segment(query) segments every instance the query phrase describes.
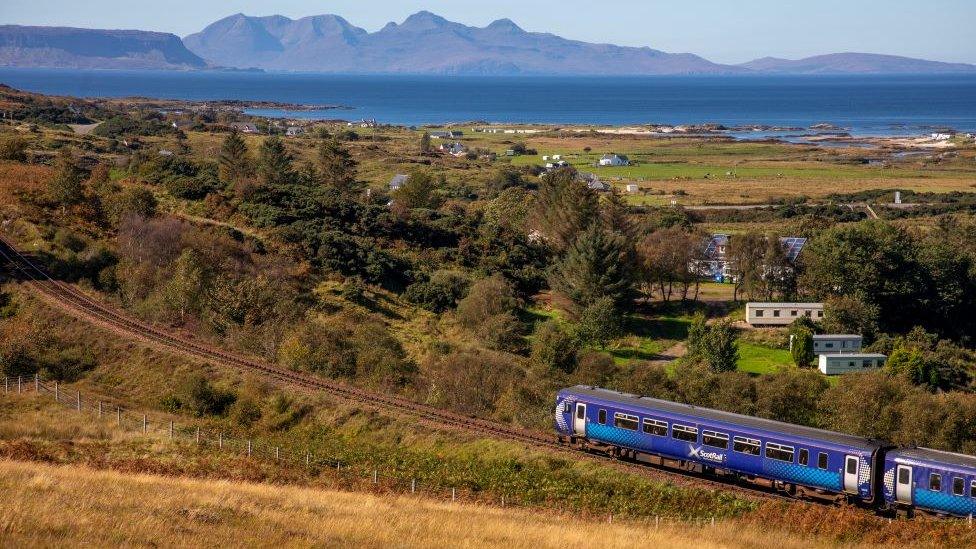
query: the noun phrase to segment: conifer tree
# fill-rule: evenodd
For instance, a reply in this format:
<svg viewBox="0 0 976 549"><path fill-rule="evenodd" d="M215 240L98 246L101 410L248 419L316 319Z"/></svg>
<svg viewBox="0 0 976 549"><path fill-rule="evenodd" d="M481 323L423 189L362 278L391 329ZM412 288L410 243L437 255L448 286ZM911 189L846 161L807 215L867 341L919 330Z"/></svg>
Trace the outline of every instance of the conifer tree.
<svg viewBox="0 0 976 549"><path fill-rule="evenodd" d="M228 184L239 182L252 174L252 164L245 141L236 132L232 132L223 141L218 158L220 180Z"/></svg>
<svg viewBox="0 0 976 549"><path fill-rule="evenodd" d="M578 180L576 171L570 168L562 168L546 175L540 184L535 213L535 224L546 240L556 251L561 253L567 250L581 232L596 221L599 215L599 207L597 194Z"/></svg>
<svg viewBox="0 0 976 549"><path fill-rule="evenodd" d="M262 144L259 151L259 163L258 170L263 184L268 187L280 187L292 182L294 176L292 163L294 159L280 138L271 135Z"/></svg>
<svg viewBox="0 0 976 549"><path fill-rule="evenodd" d="M628 310L633 306L634 289L633 272L626 241L623 237L605 230L597 223L593 223L580 234L568 249L564 257L555 267L550 278L551 287L559 294L571 302L576 313L604 298L609 298L619 311Z"/></svg>
<svg viewBox="0 0 976 549"><path fill-rule="evenodd" d="M362 184L357 181L357 167L358 163L354 160L349 152L337 138L322 141L318 153L319 167L324 183L333 187L343 193L353 193L362 190Z"/></svg>

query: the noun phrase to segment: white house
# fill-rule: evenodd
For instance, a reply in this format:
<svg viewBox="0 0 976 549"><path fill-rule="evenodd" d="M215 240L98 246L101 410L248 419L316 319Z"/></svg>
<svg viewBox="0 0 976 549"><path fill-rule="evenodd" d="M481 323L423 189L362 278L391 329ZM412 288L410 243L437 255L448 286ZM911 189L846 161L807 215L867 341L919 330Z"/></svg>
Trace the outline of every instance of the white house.
<svg viewBox="0 0 976 549"><path fill-rule="evenodd" d="M639 186L636 184L627 184L626 187L626 191L629 193L635 193L639 192Z"/></svg>
<svg viewBox="0 0 976 549"><path fill-rule="evenodd" d="M443 144L439 146L439 151L455 156L460 156L464 155L467 151L466 147L462 143L457 142L450 144Z"/></svg>
<svg viewBox="0 0 976 549"><path fill-rule="evenodd" d="M599 161L599 166L604 167L610 167L629 166L629 160L627 156L615 154L605 154Z"/></svg>
<svg viewBox="0 0 976 549"><path fill-rule="evenodd" d="M858 353L862 350L863 337L859 335L831 334L824 335L813 335L813 353L818 356L822 354L853 353ZM790 350L792 351L794 340L794 336L790 335Z"/></svg>
<svg viewBox="0 0 976 549"><path fill-rule="evenodd" d="M746 322L753 326L788 326L803 315L815 321L823 320L824 312L824 303L786 303L764 302L751 302L746 305Z"/></svg>
<svg viewBox="0 0 976 549"><path fill-rule="evenodd" d="M819 358L819 370L826 375L835 375L878 368L882 367L887 360L887 356L882 354L860 353L835 353L831 354L821 354Z"/></svg>
<svg viewBox="0 0 976 549"><path fill-rule="evenodd" d="M300 126L289 126L285 132L287 137L297 137L305 134L305 129Z"/></svg>
<svg viewBox="0 0 976 549"><path fill-rule="evenodd" d="M863 336L859 335L845 334L824 334L824 335L813 335L813 350L816 355L836 353L860 353L863 343Z"/></svg>
<svg viewBox="0 0 976 549"><path fill-rule="evenodd" d="M401 174L397 174L390 180L389 185L389 191L395 191L401 188L409 179L409 175Z"/></svg>

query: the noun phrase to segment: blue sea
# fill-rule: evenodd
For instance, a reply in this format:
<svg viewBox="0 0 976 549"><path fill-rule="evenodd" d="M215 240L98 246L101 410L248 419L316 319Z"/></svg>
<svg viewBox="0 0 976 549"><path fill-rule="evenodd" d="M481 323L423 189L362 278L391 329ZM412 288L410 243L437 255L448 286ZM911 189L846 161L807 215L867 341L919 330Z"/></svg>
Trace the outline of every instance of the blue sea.
<svg viewBox="0 0 976 549"><path fill-rule="evenodd" d="M139 96L199 100L229 99L268 100L294 104L341 105L349 109L291 112L259 111L255 114L308 118L355 120L374 117L378 122L405 125L437 124L480 120L501 123L591 124L595 125L686 124L762 125L805 128L820 123L834 124L855 135L911 135L928 133L936 127L976 132L976 75L866 76L689 76L645 77L496 77L335 75L280 73L7 69L0 70L0 83L41 93L89 97Z"/></svg>

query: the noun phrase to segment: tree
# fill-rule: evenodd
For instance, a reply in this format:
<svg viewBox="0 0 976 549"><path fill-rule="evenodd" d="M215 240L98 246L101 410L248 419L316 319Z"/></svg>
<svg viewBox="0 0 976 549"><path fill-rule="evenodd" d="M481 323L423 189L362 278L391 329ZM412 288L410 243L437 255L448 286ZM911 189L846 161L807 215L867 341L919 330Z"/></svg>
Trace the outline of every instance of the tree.
<svg viewBox="0 0 976 549"><path fill-rule="evenodd" d="M420 141L420 152L425 155L431 152L432 146L431 141L431 137L429 133L425 131L422 135Z"/></svg>
<svg viewBox="0 0 976 549"><path fill-rule="evenodd" d="M855 295L842 295L840 296L831 296L825 302L824 323L824 330L829 333L850 334L861 334L868 343L874 340L878 330L878 306L866 303Z"/></svg>
<svg viewBox="0 0 976 549"><path fill-rule="evenodd" d="M697 289L701 279L695 269L696 263L704 258L705 235L688 231L681 227L677 226L658 230L643 238L635 249L641 276L647 292L650 296L657 290L665 302L671 300L675 284L679 285L682 299L687 299L690 288L694 285L696 289L694 298L697 299Z"/></svg>
<svg viewBox="0 0 976 549"><path fill-rule="evenodd" d="M581 343L595 344L604 349L613 340L619 338L623 332L623 319L612 298L608 297L603 297L583 309L579 315L577 323L577 336Z"/></svg>
<svg viewBox="0 0 976 549"><path fill-rule="evenodd" d="M549 245L559 253L566 251L574 242L581 232L598 221L599 213L599 205L596 193L578 180L576 171L570 168L562 168L546 175L541 181L534 214L534 223Z"/></svg>
<svg viewBox="0 0 976 549"><path fill-rule="evenodd" d="M687 357L701 359L706 355L706 348L709 329L706 316L702 313L698 312L694 316L688 330L687 345Z"/></svg>
<svg viewBox="0 0 976 549"><path fill-rule="evenodd" d="M245 142L236 131L227 135L222 144L218 155L219 179L226 184L238 183L250 177L253 172L253 165Z"/></svg>
<svg viewBox="0 0 976 549"><path fill-rule="evenodd" d="M292 163L293 158L280 138L272 136L265 139L260 148L259 155L258 169L262 182L266 187L275 188L286 185L292 181L294 176Z"/></svg>
<svg viewBox="0 0 976 549"><path fill-rule="evenodd" d="M580 347L577 338L561 327L557 321L549 320L542 324L536 331L534 335L531 352L531 359L534 364L540 367L546 372L561 372L567 374L572 373L576 367L576 356Z"/></svg>
<svg viewBox="0 0 976 549"><path fill-rule="evenodd" d="M521 345L521 334L523 327L515 315L519 303L510 285L499 275L495 275L476 281L471 287L467 296L458 303L456 313L459 323L466 329L479 337L485 343L498 350L518 350Z"/></svg>
<svg viewBox="0 0 976 549"><path fill-rule="evenodd" d="M745 233L730 240L727 258L732 270L732 276L735 282L733 299L737 301L741 292L751 297L757 295L763 288L764 264L764 258L766 250L766 242L762 235L755 233Z"/></svg>
<svg viewBox="0 0 976 549"><path fill-rule="evenodd" d="M440 198L436 192L441 182L428 172L423 170L413 171L405 183L393 193L394 200L398 204L408 209L435 208L440 204Z"/></svg>
<svg viewBox="0 0 976 549"><path fill-rule="evenodd" d="M600 214L603 225L607 230L617 233L631 241L634 237L635 228L630 219L630 208L626 203L620 193L616 188L612 188L610 192L600 204Z"/></svg>
<svg viewBox="0 0 976 549"><path fill-rule="evenodd" d="M357 163L352 157L349 151L337 137L323 142L320 146L318 155L319 167L324 182L345 194L350 195L362 190L363 186L357 179Z"/></svg>
<svg viewBox="0 0 976 549"><path fill-rule="evenodd" d="M577 237L562 259L554 268L550 277L550 284L554 291L570 302L572 311L578 313L603 298L609 298L614 307L619 311L630 310L633 306L633 271L626 241L622 236L603 230L598 224L594 223Z"/></svg>
<svg viewBox="0 0 976 549"><path fill-rule="evenodd" d="M709 326L703 347L704 361L713 372L727 372L736 370L739 357L737 339L738 335L729 320L725 319Z"/></svg>
<svg viewBox="0 0 976 549"><path fill-rule="evenodd" d="M61 207L64 214L67 207L76 205L82 202L84 198L83 182L85 178L84 172L78 165L72 150L68 147L62 147L59 151L54 165L55 173L48 182L47 189L50 200Z"/></svg>
<svg viewBox="0 0 976 549"><path fill-rule="evenodd" d="M791 330L790 339L790 347L791 355L795 365L801 368L808 367L813 361L815 357L813 347L813 333L805 328L799 328Z"/></svg>
<svg viewBox="0 0 976 549"><path fill-rule="evenodd" d="M209 279L209 273L201 255L191 248L186 248L176 260L172 274L166 286L166 291L165 295L167 303L177 311L181 321L185 321L187 314L196 313L202 309L207 290L207 286Z"/></svg>

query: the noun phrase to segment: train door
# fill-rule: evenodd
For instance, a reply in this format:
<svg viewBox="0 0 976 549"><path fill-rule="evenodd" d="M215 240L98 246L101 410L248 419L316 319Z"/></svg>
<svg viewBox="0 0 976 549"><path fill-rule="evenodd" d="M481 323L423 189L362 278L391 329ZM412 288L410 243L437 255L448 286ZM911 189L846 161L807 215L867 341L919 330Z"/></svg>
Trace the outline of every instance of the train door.
<svg viewBox="0 0 976 549"><path fill-rule="evenodd" d="M586 436L585 424L586 420L586 404L582 403L576 403L576 410L574 416L574 433L581 436Z"/></svg>
<svg viewBox="0 0 976 549"><path fill-rule="evenodd" d="M848 455L845 460L844 481L844 490L849 493L856 494L858 493L859 483L859 471L860 461L859 457Z"/></svg>
<svg viewBox="0 0 976 549"><path fill-rule="evenodd" d="M912 498L913 470L910 466L898 465L896 475L896 485L895 494L897 502L909 505L913 503Z"/></svg>

